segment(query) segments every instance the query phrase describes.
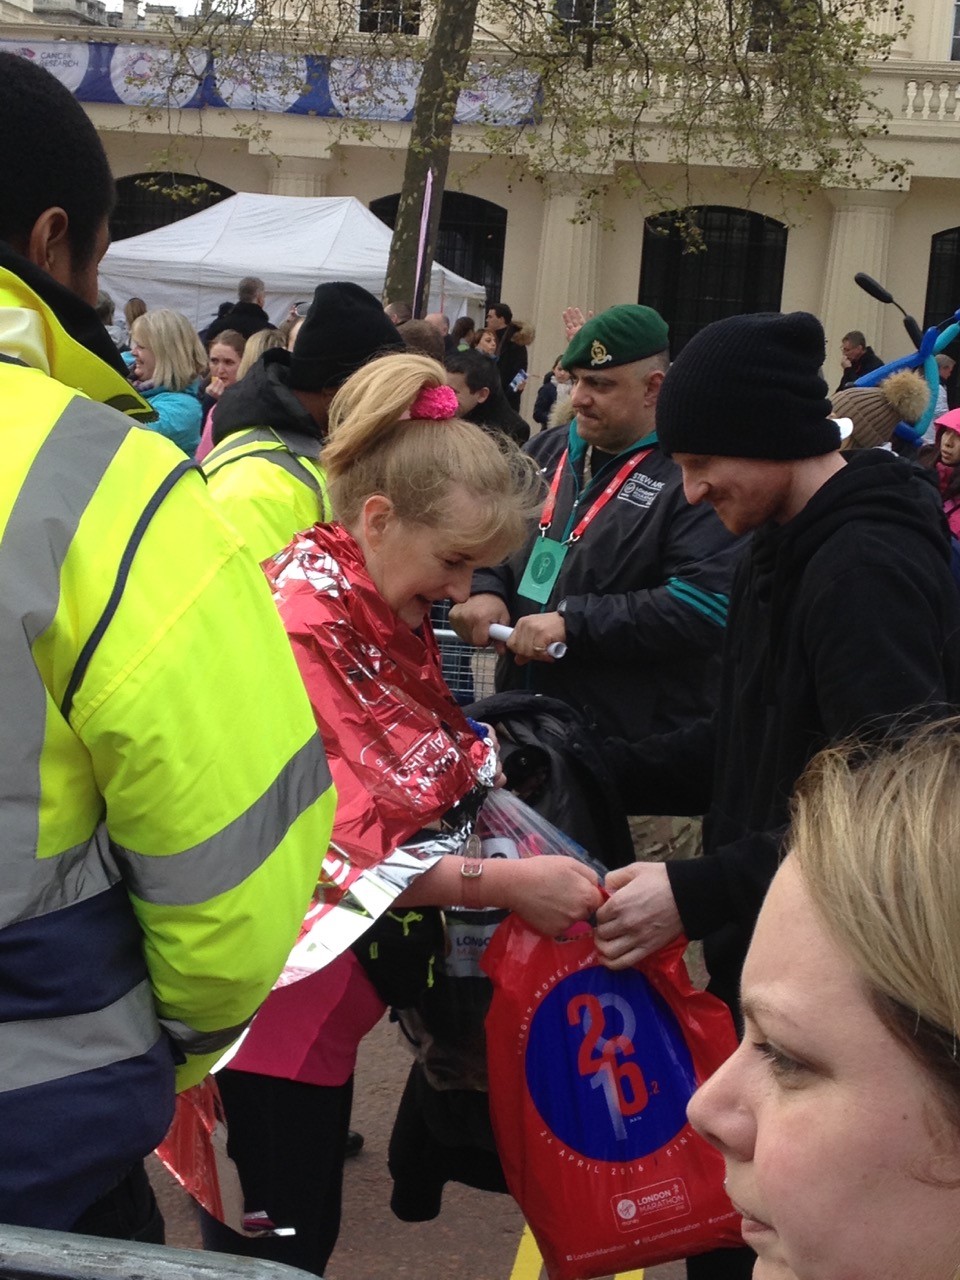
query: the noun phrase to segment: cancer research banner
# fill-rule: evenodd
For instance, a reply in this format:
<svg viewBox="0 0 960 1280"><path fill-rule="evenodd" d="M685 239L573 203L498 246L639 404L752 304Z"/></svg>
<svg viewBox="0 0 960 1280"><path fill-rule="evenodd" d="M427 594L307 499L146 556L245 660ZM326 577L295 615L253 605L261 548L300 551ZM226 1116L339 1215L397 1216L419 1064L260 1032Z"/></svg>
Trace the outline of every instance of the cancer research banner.
<svg viewBox="0 0 960 1280"><path fill-rule="evenodd" d="M264 53L214 57L201 50L180 51L161 44L66 41L47 42L2 40L0 46L46 68L81 101L134 107L251 110L375 121L410 121L422 65L415 61ZM538 97L537 77L522 70L476 66L459 100L455 121L462 124L518 125L532 122Z"/></svg>

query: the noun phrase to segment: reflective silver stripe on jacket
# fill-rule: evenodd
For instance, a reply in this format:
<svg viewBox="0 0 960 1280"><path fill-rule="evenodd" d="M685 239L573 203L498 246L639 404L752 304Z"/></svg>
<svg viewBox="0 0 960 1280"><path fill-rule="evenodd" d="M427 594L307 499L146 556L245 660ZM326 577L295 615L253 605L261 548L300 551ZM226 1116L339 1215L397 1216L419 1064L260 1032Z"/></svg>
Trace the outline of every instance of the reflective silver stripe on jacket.
<svg viewBox="0 0 960 1280"><path fill-rule="evenodd" d="M46 1083L104 1067L145 1054L155 1045L161 1033L154 1008L150 983L145 980L116 1001L102 1009L86 1013L25 1021L0 1023L0 1093Z"/></svg>
<svg viewBox="0 0 960 1280"><path fill-rule="evenodd" d="M205 902L238 886L272 854L296 819L314 804L331 785L331 777L319 734L314 734L287 763L269 788L244 812L205 841L179 853L162 856L143 855L114 843L114 851L122 866L124 879L129 890L145 901L161 906L183 906Z"/></svg>
<svg viewBox="0 0 960 1280"><path fill-rule="evenodd" d="M231 1028L205 1032L195 1030L184 1023L169 1019L161 1019L161 1023L171 1037L184 1052L198 1055L219 1052L229 1047L240 1035L252 1019L252 1015L242 1023Z"/></svg>
<svg viewBox="0 0 960 1280"><path fill-rule="evenodd" d="M89 840L50 858L25 860L16 864L16 882L12 879L13 867L0 863L0 876L3 884L0 906L3 927L25 920L30 920L98 895L119 881L120 875L105 827L100 825Z"/></svg>
<svg viewBox="0 0 960 1280"><path fill-rule="evenodd" d="M129 430L121 419L97 404L78 397L71 400L38 451L14 503L0 542L0 767L0 813L3 829L4 854L0 862L0 927L27 915L30 902L41 896L44 879L52 885L58 875L83 897L102 890L104 883L88 884L77 873L77 850L37 863L40 789L39 767L46 720L46 691L29 647L52 623L59 605L61 569L81 519Z"/></svg>

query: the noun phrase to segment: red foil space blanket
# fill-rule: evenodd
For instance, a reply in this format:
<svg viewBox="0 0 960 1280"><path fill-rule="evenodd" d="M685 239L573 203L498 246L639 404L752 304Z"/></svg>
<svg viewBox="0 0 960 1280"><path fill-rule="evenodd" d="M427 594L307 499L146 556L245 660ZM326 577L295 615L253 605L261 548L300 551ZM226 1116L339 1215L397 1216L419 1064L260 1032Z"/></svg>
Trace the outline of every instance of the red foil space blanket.
<svg viewBox="0 0 960 1280"><path fill-rule="evenodd" d="M457 852L474 827L476 806L464 806L450 830L424 840L422 833L474 791L477 802L496 777L496 750L478 738L442 680L438 650L427 622L420 636L397 618L370 581L358 544L340 525L316 525L263 565L315 713L338 796L332 839L300 935L275 986L282 986L309 976L345 951L414 879L446 853ZM195 1199L237 1231L249 1233L240 1217L242 1202L235 1171L224 1150L224 1131L215 1081L211 1077L178 1097L175 1120L157 1155ZM238 1045L220 1060L225 1066Z"/></svg>

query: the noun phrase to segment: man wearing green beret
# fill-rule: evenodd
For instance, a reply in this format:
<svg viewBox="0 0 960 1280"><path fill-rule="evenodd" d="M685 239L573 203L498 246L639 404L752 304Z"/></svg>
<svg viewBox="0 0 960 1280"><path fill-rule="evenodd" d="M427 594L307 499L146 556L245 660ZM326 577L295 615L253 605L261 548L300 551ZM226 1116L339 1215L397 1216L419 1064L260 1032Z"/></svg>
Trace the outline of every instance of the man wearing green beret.
<svg viewBox="0 0 960 1280"><path fill-rule="evenodd" d="M526 448L542 469L548 491L538 523L521 552L505 565L475 574L471 599L451 611L451 624L472 644L488 644L491 623L514 625L513 636L498 649L497 690L526 689L558 698L579 709L595 731L634 740L682 727L711 708L716 693L728 591L739 546L710 509L690 507L684 496L680 469L659 449L655 424L656 401L669 362L667 325L655 310L637 305L616 305L588 321L571 339L561 363L573 376L573 424L540 432ZM557 641L567 646L566 656L556 661L549 651Z"/></svg>

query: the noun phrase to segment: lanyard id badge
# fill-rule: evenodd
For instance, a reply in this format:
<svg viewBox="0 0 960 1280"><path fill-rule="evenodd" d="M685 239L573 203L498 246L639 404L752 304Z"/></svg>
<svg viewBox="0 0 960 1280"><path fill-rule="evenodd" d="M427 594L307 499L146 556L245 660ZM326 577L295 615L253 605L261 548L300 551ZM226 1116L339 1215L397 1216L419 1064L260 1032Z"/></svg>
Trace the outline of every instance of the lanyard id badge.
<svg viewBox="0 0 960 1280"><path fill-rule="evenodd" d="M517 589L520 596L542 605L547 603L554 588L568 550L568 545L542 535L534 543L521 581Z"/></svg>
<svg viewBox="0 0 960 1280"><path fill-rule="evenodd" d="M540 536L533 546L522 578L517 590L519 595L541 605L547 604L556 583L569 547L579 541L599 513L619 490L633 470L653 451L649 448L640 453L634 452L625 461L564 542L560 542L547 536L554 514L561 476L568 457L568 451L564 451L553 477L549 493L539 522Z"/></svg>

